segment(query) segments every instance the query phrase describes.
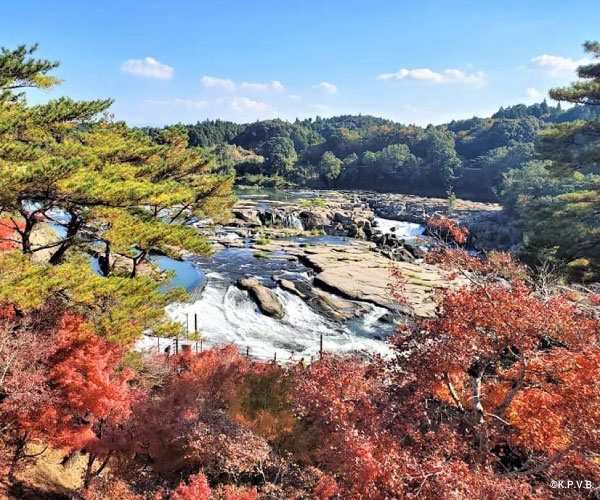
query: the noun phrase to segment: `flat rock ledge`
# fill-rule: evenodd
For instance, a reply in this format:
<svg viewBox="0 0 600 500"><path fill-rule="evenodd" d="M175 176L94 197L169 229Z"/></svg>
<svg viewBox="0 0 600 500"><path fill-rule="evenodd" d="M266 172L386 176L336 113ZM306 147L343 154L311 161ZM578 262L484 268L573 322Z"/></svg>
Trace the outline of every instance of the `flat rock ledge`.
<svg viewBox="0 0 600 500"><path fill-rule="evenodd" d="M321 289L335 293L351 300L368 302L392 310L401 310L391 293L390 286L392 279L392 266L399 270L403 277L401 288L409 308L416 317L434 317L436 304L432 292L439 288L458 287L465 283L460 279L449 280L446 272L434 266L423 263L395 262L371 251L369 244L354 244L343 246L327 246L313 247L295 250L289 249L290 253L298 252L298 257L315 271L314 284Z"/></svg>

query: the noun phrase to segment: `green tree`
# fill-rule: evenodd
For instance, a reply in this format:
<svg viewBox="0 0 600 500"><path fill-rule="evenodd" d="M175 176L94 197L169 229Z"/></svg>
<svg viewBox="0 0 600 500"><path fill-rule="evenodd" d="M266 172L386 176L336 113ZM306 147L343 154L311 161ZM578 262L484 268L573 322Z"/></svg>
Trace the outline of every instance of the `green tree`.
<svg viewBox="0 0 600 500"><path fill-rule="evenodd" d="M216 174L204 151L188 147L187 133L182 126L158 131L154 138L143 132L112 121L104 114L111 103L110 99L80 102L65 98L30 107L20 90L28 87L47 88L60 82L47 73L58 64L31 58L36 49L20 47L15 51L3 50L0 57L0 221L4 226L2 244L18 243L19 252L0 255L0 303L9 303L23 311L39 308L41 304L59 303L87 319L98 334L123 343L131 343L148 327L158 334L176 334L180 328L165 317L164 307L171 301L185 297L181 290L163 291L171 276L160 272L151 265L150 256L155 253L181 259L184 251L207 254L211 248L192 225L200 219L224 220L233 201L231 177ZM100 273L94 272L90 259L97 256ZM139 275L140 263L149 263L144 277ZM56 236L49 235L49 227L56 227Z"/></svg>
<svg viewBox="0 0 600 500"><path fill-rule="evenodd" d="M338 177L341 171L342 167L342 161L334 155L331 151L326 151L323 155L319 164L319 169L320 175L330 186L337 177Z"/></svg>
<svg viewBox="0 0 600 500"><path fill-rule="evenodd" d="M402 174L406 166L412 166L416 165L417 161L416 157L411 152L407 145L403 144L393 144L386 147L377 154L377 163L385 172L391 175Z"/></svg>
<svg viewBox="0 0 600 500"><path fill-rule="evenodd" d="M597 168L600 161L600 119L591 121L578 121L556 125L541 134L537 146L542 157L552 160L551 170L558 175L568 175L575 171L588 171ZM550 90L550 95L554 100L582 104L586 106L600 106L600 61L578 67L577 74L582 80L574 83L568 87ZM600 44L596 42L585 42L584 49L596 59L600 59Z"/></svg>
<svg viewBox="0 0 600 500"><path fill-rule="evenodd" d="M212 174L212 165L201 150L188 147L187 135L183 127L161 131L159 144L141 131L129 129L124 123L114 123L101 115L111 104L111 100L79 102L64 98L35 106L27 106L24 96L16 97L11 91L16 87L47 85L56 81L45 74L55 63L24 61L5 49L0 58L0 80L3 84L0 108L0 214L11 222L19 237L22 251L27 254L51 249L51 264L60 264L69 248L103 244L108 246L116 231L111 222L102 217L102 208L111 208L112 217L122 216L135 219L147 230L154 229L153 244L156 249L170 237L166 225L189 225L199 218L221 218L233 201L231 192L232 178ZM65 235L57 240L34 245L32 235L36 226L48 221L63 227ZM206 247L198 234L194 236L188 231L190 237L179 240L191 252ZM130 230L121 240L128 238L133 248L142 243L133 240ZM37 68L41 76L36 76L31 68ZM104 235L111 228L111 239Z"/></svg>
<svg viewBox="0 0 600 500"><path fill-rule="evenodd" d="M46 73L57 67L59 63L46 60L42 60L31 57L37 49L37 44L28 48L23 44L16 49L12 51L6 48L2 48L0 56L0 100L4 102L8 100L15 101L23 97L23 93L19 92L21 89L30 88L36 88L47 89L52 87L60 82L60 80Z"/></svg>
<svg viewBox="0 0 600 500"><path fill-rule="evenodd" d="M454 176L458 173L457 170L462 166L462 162L455 149L455 141L453 135L447 130L443 128L428 127L426 139L426 160L434 177L440 185L446 188Z"/></svg>
<svg viewBox="0 0 600 500"><path fill-rule="evenodd" d="M265 158L264 164L269 175L284 175L290 172L297 159L297 155L295 150L293 141L287 137L281 136L269 139L262 147L262 154Z"/></svg>

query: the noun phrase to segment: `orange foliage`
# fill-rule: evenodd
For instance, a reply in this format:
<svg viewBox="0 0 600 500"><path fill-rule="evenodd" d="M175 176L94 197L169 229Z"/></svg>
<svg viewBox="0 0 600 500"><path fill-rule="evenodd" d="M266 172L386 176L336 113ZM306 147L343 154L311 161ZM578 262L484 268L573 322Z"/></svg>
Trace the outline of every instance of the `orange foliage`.
<svg viewBox="0 0 600 500"><path fill-rule="evenodd" d="M211 491L206 478L203 474L200 473L189 477L189 485L183 482L170 494L170 500L210 500L211 495Z"/></svg>
<svg viewBox="0 0 600 500"><path fill-rule="evenodd" d="M0 220L0 251L12 250L13 249L18 248L20 241L16 230L24 230L25 224L19 221L15 221L4 218Z"/></svg>
<svg viewBox="0 0 600 500"><path fill-rule="evenodd" d="M468 229L465 227L460 227L457 222L452 219L442 216L435 216L437 217L432 217L427 220L427 226L430 232L439 237L445 240L449 238L457 244L462 245L466 243L468 235Z"/></svg>
<svg viewBox="0 0 600 500"><path fill-rule="evenodd" d="M121 349L86 330L80 317L59 311L25 316L10 306L0 307L0 332L8 349L0 349L0 363L7 367L0 416L17 443L26 435L69 450L85 449L92 458L112 457L110 477L87 491L87 498L139 498L153 494L159 500L252 500L276 498L327 500L385 500L409 498L426 499L545 500L561 496L548 485L551 479L589 480L600 485L597 458L600 454L600 391L596 390L600 379L600 322L588 305L597 299L567 295L541 296L522 279L525 271L505 254L494 254L485 258L443 248L431 257L447 268L461 271L470 285L436 292L439 317L409 318L391 341L395 356L389 359L326 356L308 369L267 366L241 357L234 346L153 359L135 376L136 392L132 388L132 372L120 368ZM401 286L396 286L398 300L402 303ZM18 356L8 355L19 346Z"/></svg>

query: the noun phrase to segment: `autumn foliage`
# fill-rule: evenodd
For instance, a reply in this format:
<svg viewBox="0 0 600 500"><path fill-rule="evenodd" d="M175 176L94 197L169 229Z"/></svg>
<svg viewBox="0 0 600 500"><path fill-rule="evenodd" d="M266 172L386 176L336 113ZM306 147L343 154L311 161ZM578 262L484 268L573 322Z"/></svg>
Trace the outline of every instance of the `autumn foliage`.
<svg viewBox="0 0 600 500"><path fill-rule="evenodd" d="M67 313L58 316L45 310L23 317L11 307L3 307L3 320L0 326L3 346L2 359L4 372L3 395L0 412L16 448L10 463L11 472L15 469L19 460L26 457L25 447L28 441L38 440L68 453L85 449L89 456L89 462L85 477L86 484L95 475L94 464L97 458L110 456L109 432L128 416L134 393L128 383L133 373L128 370L117 370L123 349L89 332L80 317Z"/></svg>
<svg viewBox="0 0 600 500"><path fill-rule="evenodd" d="M80 493L85 499L164 500L254 500L278 498L323 500L454 499L525 499L578 498L590 491L557 491L549 486L553 479L600 482L598 469L600 408L600 355L597 298L559 289L541 292L524 268L505 254L473 255L446 246L430 252L428 258L456 280L456 287L434 292L437 315L423 318L408 315L391 341L393 356L379 359L326 355L307 369L256 363L240 355L235 345L173 355L150 353L138 354L95 333L83 316L64 307L64 302L49 303L34 311L23 311L7 303L0 308L0 335L2 448L0 454L2 470L10 478L35 457L28 449L32 442L64 451L65 460L80 453L86 462ZM402 305L402 275L395 274L394 295Z"/></svg>
<svg viewBox="0 0 600 500"><path fill-rule="evenodd" d="M18 247L19 240L17 231L24 229L24 223L6 218L0 218L0 251L12 250Z"/></svg>
<svg viewBox="0 0 600 500"><path fill-rule="evenodd" d="M453 219L443 216L436 216L434 217L430 217L427 221L427 229L429 234L437 237L447 243L453 242L457 244L462 245L466 243L468 238L468 231L466 227L462 227Z"/></svg>

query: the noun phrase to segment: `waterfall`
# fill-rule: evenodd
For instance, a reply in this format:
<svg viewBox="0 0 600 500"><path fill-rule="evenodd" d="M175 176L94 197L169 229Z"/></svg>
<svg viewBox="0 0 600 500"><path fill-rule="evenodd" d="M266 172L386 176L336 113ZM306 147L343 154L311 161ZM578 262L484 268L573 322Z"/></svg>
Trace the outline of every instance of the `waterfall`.
<svg viewBox="0 0 600 500"><path fill-rule="evenodd" d="M286 213L282 218L282 223L283 227L299 230L303 230L304 228L301 220L295 215L291 213Z"/></svg>

